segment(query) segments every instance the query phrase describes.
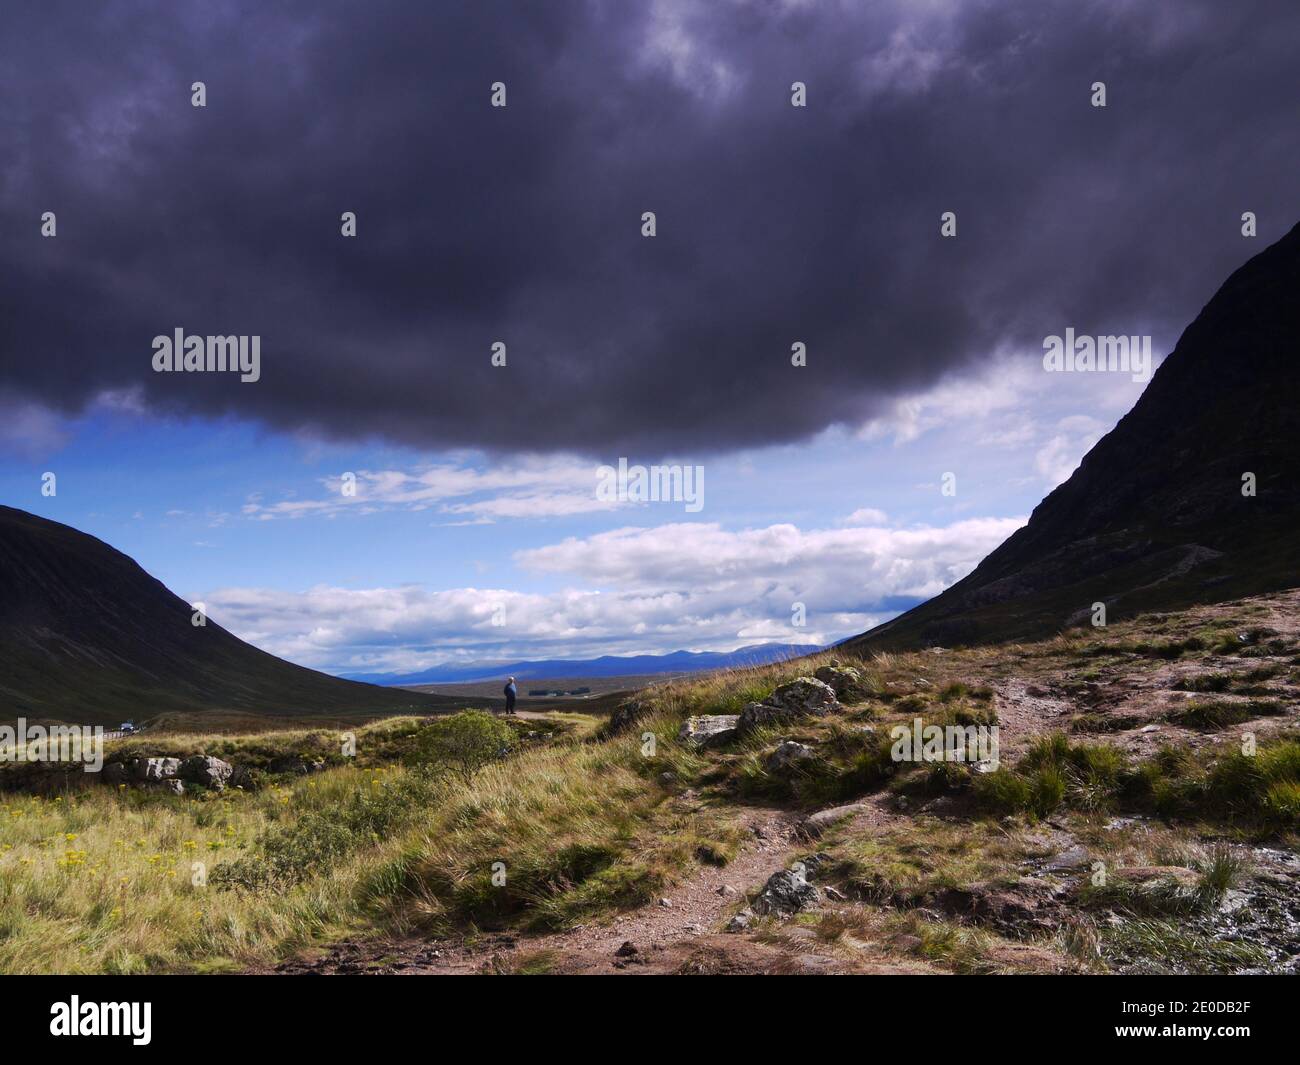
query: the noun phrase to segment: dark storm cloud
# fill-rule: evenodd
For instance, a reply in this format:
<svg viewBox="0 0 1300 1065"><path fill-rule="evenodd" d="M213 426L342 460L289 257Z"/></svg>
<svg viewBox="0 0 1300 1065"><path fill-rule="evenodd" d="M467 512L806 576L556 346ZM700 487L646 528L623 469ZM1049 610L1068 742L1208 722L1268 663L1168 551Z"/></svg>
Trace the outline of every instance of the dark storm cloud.
<svg viewBox="0 0 1300 1065"><path fill-rule="evenodd" d="M968 4L556 3L6 4L0 54L0 391L71 413L101 391L137 388L153 410L242 416L344 438L380 435L413 445L637 452L724 448L798 439L834 423L857 424L887 400L1010 347L1036 358L1045 333L1152 333L1166 349L1227 273L1297 221L1296 65L1300 27L1294 3L974 3ZM260 382L150 371L151 338L179 326L190 332L262 336ZM1239 236L1240 214L1259 212L1259 240ZM939 238L940 214L958 212L958 239ZM339 236L342 211L358 212L359 237ZM809 344L808 368L789 366L792 341ZM789 106L793 80L808 83L807 109ZM509 368L490 367L493 341L508 343ZM489 107L492 82L508 84L508 108ZM1089 106L1092 82L1106 81L1109 107ZM640 237L640 214L657 212L659 236ZM58 237L39 236L39 216L57 212ZM194 80L207 83L207 109L189 106Z"/></svg>

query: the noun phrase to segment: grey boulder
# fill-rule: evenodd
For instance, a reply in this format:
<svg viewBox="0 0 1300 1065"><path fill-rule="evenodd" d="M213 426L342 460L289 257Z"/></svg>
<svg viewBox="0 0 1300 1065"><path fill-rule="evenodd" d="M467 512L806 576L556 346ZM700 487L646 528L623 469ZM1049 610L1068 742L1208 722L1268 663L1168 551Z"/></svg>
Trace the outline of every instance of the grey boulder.
<svg viewBox="0 0 1300 1065"><path fill-rule="evenodd" d="M800 677L776 688L765 702L799 714L822 714L841 709L833 689L830 685L811 677Z"/></svg>
<svg viewBox="0 0 1300 1065"><path fill-rule="evenodd" d="M753 905L753 909L757 914L787 916L821 903L821 892L807 880L803 870L781 870L771 875Z"/></svg>
<svg viewBox="0 0 1300 1065"><path fill-rule="evenodd" d="M818 668L815 672L814 677L832 688L837 698L842 700L855 694L861 689L861 674L856 668L833 665L825 665Z"/></svg>
<svg viewBox="0 0 1300 1065"><path fill-rule="evenodd" d="M230 780L234 770L231 764L212 756L194 755L184 760L180 765L179 775L183 780L202 785L215 790L222 790Z"/></svg>
<svg viewBox="0 0 1300 1065"><path fill-rule="evenodd" d="M694 747L709 747L723 745L736 737L739 715L708 715L690 717L682 724L678 739Z"/></svg>
<svg viewBox="0 0 1300 1065"><path fill-rule="evenodd" d="M800 823L797 832L806 838L813 839L820 838L824 832L836 824L853 817L868 809L867 804L859 802L824 809L811 814Z"/></svg>
<svg viewBox="0 0 1300 1065"><path fill-rule="evenodd" d="M777 688L765 701L748 704L741 712L737 725L739 733L744 734L760 726L786 722L807 716L819 716L844 709L836 697L834 689L824 682L811 677L800 677Z"/></svg>
<svg viewBox="0 0 1300 1065"><path fill-rule="evenodd" d="M131 772L135 779L148 782L157 782L175 778L179 771L180 759L172 757L134 758L130 764Z"/></svg>

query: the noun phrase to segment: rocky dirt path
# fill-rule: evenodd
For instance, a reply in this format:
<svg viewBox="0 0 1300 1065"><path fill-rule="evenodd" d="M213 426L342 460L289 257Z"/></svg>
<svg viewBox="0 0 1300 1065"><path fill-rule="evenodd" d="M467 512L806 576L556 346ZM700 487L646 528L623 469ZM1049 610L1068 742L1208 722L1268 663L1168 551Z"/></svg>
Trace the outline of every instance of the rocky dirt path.
<svg viewBox="0 0 1300 1065"><path fill-rule="evenodd" d="M465 975L530 972L575 975L748 974L759 975L827 975L847 973L935 973L933 965L919 961L860 952L850 961L829 951L806 926L783 925L783 935L771 937L721 931L730 916L761 889L768 877L816 849L816 841L801 836L797 830L803 816L788 811L748 808L740 812L750 831L750 841L727 867L703 867L666 893L667 906L657 902L601 923L535 936L500 933L462 941L358 941L339 944L320 957L286 962L267 972L288 974L421 975ZM883 796L872 796L853 812L856 820L881 824L898 815L887 809Z"/></svg>
<svg viewBox="0 0 1300 1065"><path fill-rule="evenodd" d="M1055 731L1065 731L1075 708L1065 699L1050 693L1038 684L1017 679L1007 681L995 687L995 707L998 717L1000 759L1013 759L1037 736Z"/></svg>
<svg viewBox="0 0 1300 1065"><path fill-rule="evenodd" d="M543 935L491 934L464 940L353 941L339 944L320 957L285 962L272 971L282 973L444 975L539 971L576 974L924 972L933 968L913 961L865 958L851 963L826 952L807 928L765 941L748 933L727 934L722 931L729 917L762 887L769 876L817 848L817 840L801 837L796 830L804 816L790 811L749 807L739 812L751 836L736 858L725 867L702 867L667 892L663 900L599 923ZM1069 705L1024 682L1014 682L998 690L998 711L1016 745L1039 733L1060 727ZM856 831L880 830L908 814L897 807L893 797L879 792L842 807L841 824L852 823ZM522 711L521 717L545 716Z"/></svg>
<svg viewBox="0 0 1300 1065"><path fill-rule="evenodd" d="M737 857L725 867L704 866L665 894L664 900L615 917L609 923L585 925L561 932L532 936L496 934L465 941L344 942L319 958L287 962L270 971L289 974L464 974L544 968L547 972L606 973L835 971L843 967L837 959L793 952L760 943L748 936L720 934L720 929L745 894L761 887L769 876L811 849L808 843L795 838L797 815L781 810L747 809L740 812L751 836Z"/></svg>

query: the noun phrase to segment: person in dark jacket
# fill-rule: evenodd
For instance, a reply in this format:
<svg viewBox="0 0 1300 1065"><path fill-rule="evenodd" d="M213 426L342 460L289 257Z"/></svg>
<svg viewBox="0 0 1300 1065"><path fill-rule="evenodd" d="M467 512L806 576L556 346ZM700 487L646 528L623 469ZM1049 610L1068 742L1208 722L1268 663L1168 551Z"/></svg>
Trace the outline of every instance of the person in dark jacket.
<svg viewBox="0 0 1300 1065"><path fill-rule="evenodd" d="M510 677L504 689L506 704L505 714L509 715L514 715L517 694L517 690L514 677Z"/></svg>

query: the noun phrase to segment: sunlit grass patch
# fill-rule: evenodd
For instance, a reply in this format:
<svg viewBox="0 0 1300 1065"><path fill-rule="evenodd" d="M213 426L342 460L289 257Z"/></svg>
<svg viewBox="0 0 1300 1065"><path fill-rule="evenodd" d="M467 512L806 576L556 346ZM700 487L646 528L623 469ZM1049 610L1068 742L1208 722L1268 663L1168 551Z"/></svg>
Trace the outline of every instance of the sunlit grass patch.
<svg viewBox="0 0 1300 1065"><path fill-rule="evenodd" d="M845 839L830 848L837 861L835 871L855 893L878 902L904 905L920 901L932 893L949 888L963 888L975 883L1013 882L1020 876L1019 867L1028 858L1044 854L1040 845L1025 839L1018 830L1009 830L992 821L957 822L928 817L917 817Z"/></svg>
<svg viewBox="0 0 1300 1065"><path fill-rule="evenodd" d="M1260 743L1252 755L1232 746L1196 755L1183 748L1165 748L1127 775L1126 790L1134 801L1150 804L1157 812L1170 817L1197 817L1212 821L1238 820L1285 828L1300 827L1300 740L1290 736Z"/></svg>
<svg viewBox="0 0 1300 1065"><path fill-rule="evenodd" d="M1227 973L1268 963L1268 956L1265 951L1248 943L1213 937L1187 928L1177 919L1138 918L1099 929L1102 953L1112 965L1125 966L1152 973L1204 974Z"/></svg>
<svg viewBox="0 0 1300 1065"><path fill-rule="evenodd" d="M475 783L425 769L413 772L399 763L362 765L361 751L401 756L424 725L410 718L358 729L358 757L308 775L273 777L255 793L233 788L175 796L151 789L97 784L54 797L10 793L0 798L0 972L75 972L221 971L263 961L363 928L399 927L403 918L398 882L375 894L387 871L438 821L444 797L460 799L456 815L467 821ZM135 742L146 755L193 753L200 743L218 757L274 759L335 749L341 734L315 729L205 738L177 735ZM725 860L734 841L721 828L701 830L689 860ZM564 740L544 747L527 748L511 763L525 771L527 758L576 759L588 747ZM648 764L626 778L636 795L661 794Z"/></svg>
<svg viewBox="0 0 1300 1065"><path fill-rule="evenodd" d="M1123 765L1123 756L1117 749L1101 744L1073 743L1063 734L1054 734L1037 739L1013 767L1002 766L994 772L977 776L974 781L976 800L989 812L1007 814L1027 812L1041 818L1048 816L1064 803L1086 811L1104 809L1109 805L1118 786Z"/></svg>
<svg viewBox="0 0 1300 1065"><path fill-rule="evenodd" d="M213 803L103 789L66 797L10 799L0 805L0 971L11 972L137 972L188 967L213 956L251 955L267 945L301 942L339 900L326 904L321 894L246 901L203 882L204 877L248 848L254 838L284 813L275 793L255 796L234 792ZM345 880L324 885L324 897L348 891Z"/></svg>

